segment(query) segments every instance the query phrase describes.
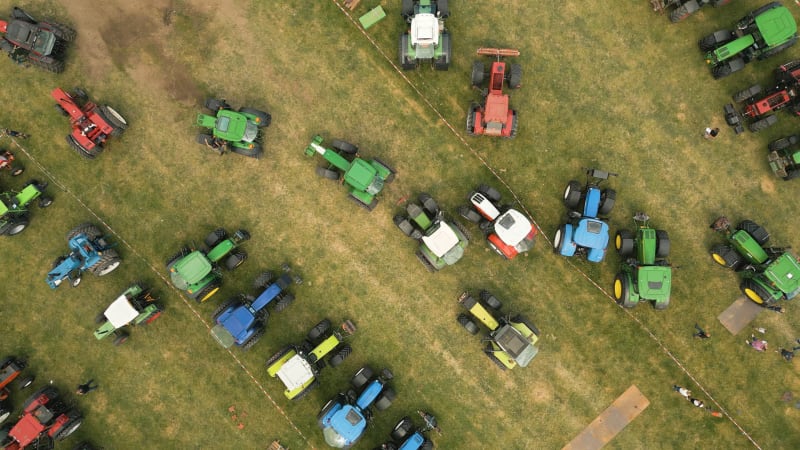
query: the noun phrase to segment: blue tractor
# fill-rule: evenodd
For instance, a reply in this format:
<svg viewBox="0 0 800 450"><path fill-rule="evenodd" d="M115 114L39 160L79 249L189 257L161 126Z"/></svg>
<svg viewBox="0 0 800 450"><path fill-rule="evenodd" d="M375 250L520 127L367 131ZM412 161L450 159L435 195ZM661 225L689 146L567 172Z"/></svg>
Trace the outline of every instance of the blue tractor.
<svg viewBox="0 0 800 450"><path fill-rule="evenodd" d="M423 433L432 430L440 431L434 416L423 411L418 411L418 413L425 421L425 427L420 429L416 427L411 419L407 416L403 417L396 425L390 434L392 440L383 444L374 450L432 450L434 446L431 440L425 437Z"/></svg>
<svg viewBox="0 0 800 450"><path fill-rule="evenodd" d="M294 296L285 290L294 282L299 285L303 280L298 276L289 276L290 267L284 263L283 269L284 273L275 280L272 272L264 272L257 278L254 284L255 289L260 293L256 298L243 294L230 299L219 307L213 315L214 325L211 331L212 336L225 348L229 348L234 345L238 346L247 351L264 335L266 328L266 322L269 316L267 309L268 304L275 302L274 311L278 312L283 310L294 300Z"/></svg>
<svg viewBox="0 0 800 450"><path fill-rule="evenodd" d="M395 391L386 385L387 381L392 379L393 375L388 369L384 369L380 376L375 376L370 367L366 366L358 370L351 381L353 388L346 393L340 393L325 404L318 415L318 425L323 431L323 435L326 442L330 447L348 449L352 447L364 433L368 422L372 419L372 414L371 406L380 411L387 409L395 398Z"/></svg>
<svg viewBox="0 0 800 450"><path fill-rule="evenodd" d="M119 267L121 259L115 250L109 245L101 231L91 223L83 223L66 234L66 238L71 252L67 255L58 257L54 262L51 270L47 275L46 282L55 290L64 280L68 280L73 287L77 286L81 281L82 272L88 271L98 276L105 276Z"/></svg>
<svg viewBox="0 0 800 450"><path fill-rule="evenodd" d="M554 236L553 244L556 252L563 256L571 257L577 254L585 255L588 261L598 263L603 261L609 240L609 226L601 216L607 216L615 205L616 192L612 189L601 189L600 184L611 176L617 176L617 174L595 169L586 169L587 180L585 186L581 188L581 182L574 180L570 181L564 192L563 200L568 210L568 221L559 227Z"/></svg>

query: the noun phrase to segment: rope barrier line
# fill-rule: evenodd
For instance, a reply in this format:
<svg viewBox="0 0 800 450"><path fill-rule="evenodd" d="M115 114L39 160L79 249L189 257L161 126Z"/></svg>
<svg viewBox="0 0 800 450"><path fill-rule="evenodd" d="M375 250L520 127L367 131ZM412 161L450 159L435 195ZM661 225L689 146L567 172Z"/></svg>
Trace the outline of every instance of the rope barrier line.
<svg viewBox="0 0 800 450"><path fill-rule="evenodd" d="M125 239L73 192L62 183L21 145L14 138L10 138L15 147L21 151L60 189L76 201L96 220L109 230L111 234L135 256L144 262L156 276L162 280L182 301L191 311L194 315L206 328L210 333L211 327L203 318L198 311L158 268L153 265ZM226 351L264 395L281 414L300 437L314 449L316 448L309 443L307 438L266 390L262 384L229 347Z"/></svg>
<svg viewBox="0 0 800 450"><path fill-rule="evenodd" d="M396 64L392 58L388 56L372 37L361 27L355 18L336 0L331 0L348 19L372 45L377 51L392 67L417 95L426 104L472 155L476 157L480 162L511 194L514 200L527 215L542 237L548 244L552 245L552 241L542 229L522 202L517 194L505 180L466 140L450 123ZM631 319L640 326L661 349L701 390L729 421L733 423L737 428L758 450L763 449L754 439L722 406L699 381L649 328L630 311L615 302L614 297L571 261L567 259L567 263L578 273L618 307Z"/></svg>

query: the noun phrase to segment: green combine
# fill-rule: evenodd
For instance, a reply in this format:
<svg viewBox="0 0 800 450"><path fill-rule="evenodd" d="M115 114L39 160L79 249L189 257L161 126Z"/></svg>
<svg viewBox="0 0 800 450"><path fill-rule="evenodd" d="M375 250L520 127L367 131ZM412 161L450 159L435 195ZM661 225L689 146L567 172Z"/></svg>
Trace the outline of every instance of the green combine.
<svg viewBox="0 0 800 450"><path fill-rule="evenodd" d="M626 308L634 307L641 301L652 301L655 309L662 310L668 307L670 300L672 273L671 267L667 259L670 249L670 241L666 231L653 229L648 224L649 218L646 214L639 212L634 217L634 223L638 226L635 234L628 230L621 230L616 234L615 245L617 252L623 259L621 270L616 276L614 284L614 296L617 302Z"/></svg>

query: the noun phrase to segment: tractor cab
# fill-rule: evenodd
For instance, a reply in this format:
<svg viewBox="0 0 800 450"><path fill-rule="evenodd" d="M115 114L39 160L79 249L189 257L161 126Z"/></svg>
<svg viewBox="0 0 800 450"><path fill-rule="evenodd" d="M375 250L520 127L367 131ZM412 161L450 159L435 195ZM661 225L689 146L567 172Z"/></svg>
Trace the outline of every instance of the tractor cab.
<svg viewBox="0 0 800 450"><path fill-rule="evenodd" d="M419 14L415 15L411 23L410 28L411 43L416 49L416 57L420 59L430 59L434 58L435 46L439 42L440 30L441 25L439 19L433 14L427 13L425 14Z"/></svg>
<svg viewBox="0 0 800 450"><path fill-rule="evenodd" d="M452 262L447 263L451 264L459 260L463 255L464 249L458 245L460 241L459 237L450 225L441 220L437 220L430 228L428 234L422 237L422 241L431 251L436 256Z"/></svg>
<svg viewBox="0 0 800 450"><path fill-rule="evenodd" d="M378 172L371 164L360 158L353 161L349 168L344 174L345 182L357 190L366 192L367 194L374 195L378 194L384 188L384 179L378 176Z"/></svg>
<svg viewBox="0 0 800 450"><path fill-rule="evenodd" d="M328 445L335 448L347 448L359 438L366 428L367 419L363 413L352 405L340 405L340 408L336 411L327 419L327 423L330 425L323 429L323 437Z"/></svg>
<svg viewBox="0 0 800 450"><path fill-rule="evenodd" d="M191 286L200 282L213 270L212 264L203 252L196 250L191 253L173 265L170 269L170 276L173 283L178 289L184 290L188 290Z"/></svg>
<svg viewBox="0 0 800 450"><path fill-rule="evenodd" d="M31 49L35 54L46 56L51 54L56 44L56 37L52 32L42 29L36 24L29 23L21 20L14 20L6 25L6 39L18 46Z"/></svg>
<svg viewBox="0 0 800 450"><path fill-rule="evenodd" d="M522 331L510 323L506 323L493 334L493 341L508 358L505 362L518 365L526 368L538 353L538 349L535 345L539 338L530 330L526 331L530 334L526 337ZM495 357L501 358L496 353Z"/></svg>
<svg viewBox="0 0 800 450"><path fill-rule="evenodd" d="M108 322L116 328L120 328L125 326L134 320L139 314L139 310L135 307L127 296L123 294L114 301L103 313Z"/></svg>
<svg viewBox="0 0 800 450"><path fill-rule="evenodd" d="M514 248L517 253L522 253L528 251L533 247L536 231L529 219L520 212L514 209L509 209L501 215L495 220L493 225L494 231L502 242L507 245Z"/></svg>
<svg viewBox="0 0 800 450"><path fill-rule="evenodd" d="M200 125L207 128L213 128L213 135L227 141L236 142L244 142L251 143L258 137L258 127L256 123L249 121L245 115L229 110L223 109L217 112L217 117L213 118L201 114L202 121L198 121ZM205 118L209 118L214 121L212 122Z"/></svg>

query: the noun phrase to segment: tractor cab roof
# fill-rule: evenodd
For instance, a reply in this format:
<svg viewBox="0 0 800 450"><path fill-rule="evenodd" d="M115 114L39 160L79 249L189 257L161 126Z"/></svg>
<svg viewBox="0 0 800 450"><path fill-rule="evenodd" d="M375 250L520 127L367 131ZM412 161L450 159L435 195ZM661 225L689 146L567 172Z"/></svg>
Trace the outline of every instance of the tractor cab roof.
<svg viewBox="0 0 800 450"><path fill-rule="evenodd" d="M170 275L175 286L182 290L186 290L190 285L198 282L204 278L208 273L212 271L213 267L211 263L203 252L195 250L173 265Z"/></svg>
<svg viewBox="0 0 800 450"><path fill-rule="evenodd" d="M520 212L514 209L510 209L495 220L494 227L495 232L504 243L514 246L526 238L531 232L533 227L529 219Z"/></svg>
<svg viewBox="0 0 800 450"><path fill-rule="evenodd" d="M7 24L6 31L6 39L22 47L33 51L38 54L45 55L51 54L55 45L56 39L55 35L51 32L40 28L37 24L33 24L20 20L15 20Z"/></svg>
<svg viewBox="0 0 800 450"><path fill-rule="evenodd" d="M766 11L756 17L755 22L764 41L770 47L780 44L795 35L797 31L797 25L795 20L790 11L785 6L780 6Z"/></svg>
<svg viewBox="0 0 800 450"><path fill-rule="evenodd" d="M422 237L422 241L431 251L435 255L440 258L442 257L455 247L457 248L460 241L459 237L448 223L442 221L438 221L429 229L429 233Z"/></svg>
<svg viewBox="0 0 800 450"><path fill-rule="evenodd" d="M377 177L377 170L369 163L361 158L357 158L352 163L349 168L345 173L345 181L355 189L373 194L377 194L383 187L383 180ZM380 181L379 186L372 186L376 181ZM368 192L371 190L376 192Z"/></svg>
<svg viewBox="0 0 800 450"><path fill-rule="evenodd" d="M231 110L222 109L218 111L213 126L213 132L214 136L233 142L252 142L256 139L258 132L258 128L256 124L249 121L245 115Z"/></svg>
<svg viewBox="0 0 800 450"><path fill-rule="evenodd" d="M255 317L252 310L245 305L240 304L229 308L222 314L217 321L219 325L223 326L227 333L232 336L236 343L240 344L244 343L245 339L248 335L251 327L255 321Z"/></svg>
<svg viewBox="0 0 800 450"><path fill-rule="evenodd" d="M510 324L505 324L494 333L493 338L494 342L514 360L520 367L526 367L536 355L539 349L516 328ZM531 335L533 336L532 330Z"/></svg>
<svg viewBox="0 0 800 450"><path fill-rule="evenodd" d="M315 376L314 372L306 359L299 354L295 354L280 367L276 374L286 387L288 391L292 391L303 386L307 382Z"/></svg>
<svg viewBox="0 0 800 450"><path fill-rule="evenodd" d="M609 240L608 231L608 225L603 221L595 219L585 218L579 221L574 233L574 240L577 245L584 247L595 249L605 249Z"/></svg>
<svg viewBox="0 0 800 450"><path fill-rule="evenodd" d="M323 435L327 444L336 448L343 448L358 439L366 427L367 421L361 411L352 405L342 405L342 407L333 414L328 421L330 425L323 429Z"/></svg>
<svg viewBox="0 0 800 450"><path fill-rule="evenodd" d="M432 58L434 55L434 47L439 41L439 36L440 28L438 18L433 14L426 13L415 15L410 26L411 43L416 47L416 54L418 58Z"/></svg>
<svg viewBox="0 0 800 450"><path fill-rule="evenodd" d="M126 325L135 319L139 315L139 311L133 306L127 296L123 294L118 298L105 310L104 315L115 328L120 328Z"/></svg>

